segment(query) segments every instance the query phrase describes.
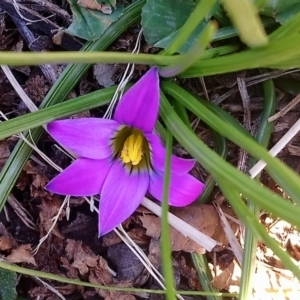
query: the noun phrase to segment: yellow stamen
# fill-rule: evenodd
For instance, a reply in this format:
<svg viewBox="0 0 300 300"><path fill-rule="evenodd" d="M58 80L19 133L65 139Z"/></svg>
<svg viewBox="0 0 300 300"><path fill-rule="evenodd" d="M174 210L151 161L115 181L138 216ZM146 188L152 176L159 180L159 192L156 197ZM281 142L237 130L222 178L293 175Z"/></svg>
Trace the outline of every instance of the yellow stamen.
<svg viewBox="0 0 300 300"><path fill-rule="evenodd" d="M134 133L127 137L124 143L123 148L121 152L121 157L123 162L126 163L130 163L133 165L138 165L141 160L142 160L143 150L143 138L141 134L139 133Z"/></svg>

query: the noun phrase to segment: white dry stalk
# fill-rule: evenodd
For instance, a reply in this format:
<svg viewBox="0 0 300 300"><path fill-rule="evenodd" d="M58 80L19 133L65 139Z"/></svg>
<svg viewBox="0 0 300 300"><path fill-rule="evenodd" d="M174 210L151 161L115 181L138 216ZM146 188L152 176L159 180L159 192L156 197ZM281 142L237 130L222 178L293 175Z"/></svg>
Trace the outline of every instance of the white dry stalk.
<svg viewBox="0 0 300 300"><path fill-rule="evenodd" d="M226 217L221 208L217 203L213 202L214 207L215 207L220 219L220 222L223 229L230 245L231 245L232 250L234 253L240 266L242 265L242 258L243 254L242 249L230 225Z"/></svg>
<svg viewBox="0 0 300 300"><path fill-rule="evenodd" d="M66 196L62 204L59 209L57 215L52 218L52 222L53 222L49 230L45 236L39 240L39 244L36 247L32 252L33 255L37 254L38 251L40 247L43 243L48 237L54 228L57 223L60 216L64 207L68 202L70 198L70 196Z"/></svg>
<svg viewBox="0 0 300 300"><path fill-rule="evenodd" d="M1 67L4 73L11 84L19 96L31 112L39 110L38 109L37 107L33 102L24 91L23 89L17 81L11 71L9 67L7 66L2 65Z"/></svg>
<svg viewBox="0 0 300 300"><path fill-rule="evenodd" d="M48 19L53 17L54 16L56 15L54 14L53 14L47 17L41 17L41 19L39 20L32 20L25 17L21 14L19 7L16 0L13 0L13 5L17 13L20 17L22 19L30 23L35 23L40 22L44 19Z"/></svg>
<svg viewBox="0 0 300 300"><path fill-rule="evenodd" d="M268 122L270 122L274 121L280 117L284 116L285 114L297 105L300 101L300 94L299 94L284 107L278 112L272 116L268 118Z"/></svg>
<svg viewBox="0 0 300 300"><path fill-rule="evenodd" d="M163 277L153 265L145 254L142 250L129 236L125 231L122 226L121 224L117 229L114 230L115 232L123 241L136 256L141 262L148 271L164 290L166 289L166 288L163 283L164 279ZM181 300L185 300L184 299L181 295L177 294L177 298Z"/></svg>
<svg viewBox="0 0 300 300"><path fill-rule="evenodd" d="M168 223L178 231L184 235L186 237L188 237L197 243L202 247L208 251L210 252L217 245L221 245L221 244L208 236L204 234L192 226L176 216L169 212L168 213ZM161 207L148 199L145 196L142 202L142 205L158 216L161 217L162 213L162 211Z"/></svg>
<svg viewBox="0 0 300 300"><path fill-rule="evenodd" d="M37 231L38 229L36 225L32 220L33 220L33 218L29 213L17 199L11 194L10 193L7 200L10 205L13 209L14 211L17 215L27 227Z"/></svg>
<svg viewBox="0 0 300 300"><path fill-rule="evenodd" d="M269 152L270 155L274 157L275 156L290 142L299 131L300 129L300 119L298 119L298 120L286 133L271 149ZM249 171L251 178L255 178L265 167L267 164L262 160L261 160L255 164Z"/></svg>

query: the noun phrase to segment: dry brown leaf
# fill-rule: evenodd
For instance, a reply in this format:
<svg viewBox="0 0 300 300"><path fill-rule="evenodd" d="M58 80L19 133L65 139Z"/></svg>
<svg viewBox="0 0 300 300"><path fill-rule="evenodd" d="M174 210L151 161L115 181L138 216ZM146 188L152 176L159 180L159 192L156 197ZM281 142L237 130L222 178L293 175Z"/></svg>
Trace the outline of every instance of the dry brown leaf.
<svg viewBox="0 0 300 300"><path fill-rule="evenodd" d="M151 263L157 268L159 268L161 265L161 254L160 241L159 241L155 239L151 239L151 241L149 245L149 252L148 257Z"/></svg>
<svg viewBox="0 0 300 300"><path fill-rule="evenodd" d="M172 208L171 212L178 217L208 236L220 242L225 246L228 245L228 242L219 220L219 217L215 209L212 205L193 205L185 207L177 208ZM205 249L192 240L184 236L172 227L170 227L170 235L172 246L172 251L178 251L182 250L188 252L192 252L205 253ZM153 215L138 216L146 230L146 234L157 240L160 237L161 229L161 219ZM223 210L228 214L233 215L232 210L224 206ZM235 233L237 226L234 222L229 221Z"/></svg>
<svg viewBox="0 0 300 300"><path fill-rule="evenodd" d="M110 274L108 266L106 260L99 256L93 253L90 248L82 244L82 242L69 239L67 239L67 244L65 249L66 251L66 255L69 261L72 261L71 266L79 270L80 274L82 275L86 274L90 271L90 277L93 278L93 276L100 278L100 284L110 284L112 281L112 275Z"/></svg>
<svg viewBox="0 0 300 300"><path fill-rule="evenodd" d="M187 266L186 260L184 256L181 256L180 259L178 266L180 271L180 274L186 278L187 278L189 287L193 290L201 290L201 287L198 278L198 274L196 270L192 267L188 265Z"/></svg>
<svg viewBox="0 0 300 300"><path fill-rule="evenodd" d="M104 298L106 300L116 300L114 299L123 300L136 300L136 299L133 295L126 293L117 292L113 291L109 291L100 289L96 289L96 290L100 296ZM117 287L132 287L132 284L127 282L122 282L115 285L113 286ZM99 284L99 277L98 279L93 277L94 278L89 278L90 282L95 284Z"/></svg>
<svg viewBox="0 0 300 300"><path fill-rule="evenodd" d="M110 5L108 5L102 4L97 2L97 0L78 0L77 3L81 6L88 9L97 10L102 12L105 14L110 14L112 13L112 9Z"/></svg>
<svg viewBox="0 0 300 300"><path fill-rule="evenodd" d="M107 234L103 236L102 245L103 247L107 247L120 243L122 241L120 237L113 231L112 231Z"/></svg>
<svg viewBox="0 0 300 300"><path fill-rule="evenodd" d="M0 170L1 170L10 154L8 142L4 140L5 141L0 141Z"/></svg>
<svg viewBox="0 0 300 300"><path fill-rule="evenodd" d="M161 232L160 228L161 224L161 219L153 215L147 215L149 214L141 216L139 218L141 221L143 225L143 226L146 230L146 234L156 240L158 240L160 237Z"/></svg>
<svg viewBox="0 0 300 300"><path fill-rule="evenodd" d="M71 266L69 262L66 257L61 257L60 259L62 263L61 268L62 266L65 270L66 268L67 273L66 274L68 278L75 279L79 279L78 272L78 270Z"/></svg>
<svg viewBox="0 0 300 300"><path fill-rule="evenodd" d="M40 218L40 222L46 232L48 232L53 224L52 218L56 216L59 210L62 203L62 201L57 197L53 196L51 201L42 200L42 204L39 206L40 210L39 216ZM57 228L57 225L55 225L51 232L53 234L59 238L64 240L64 237L59 231ZM65 212L63 209L58 220L60 220L65 216Z"/></svg>
<svg viewBox="0 0 300 300"><path fill-rule="evenodd" d="M17 249L12 250L11 254L6 257L6 258L9 262L16 263L30 263L34 265L34 266L38 266L37 265L34 258L31 253L32 250L30 245L28 244L27 244L19 246Z"/></svg>
<svg viewBox="0 0 300 300"><path fill-rule="evenodd" d="M10 250L13 246L13 242L11 238L7 236L1 236L0 239L0 249L1 251Z"/></svg>
<svg viewBox="0 0 300 300"><path fill-rule="evenodd" d="M241 271L240 266L234 261L233 261L223 270L217 270L218 274L213 279L211 282L212 286L217 289L222 290L228 290L228 289L233 287L234 286L238 287L240 283L240 279Z"/></svg>

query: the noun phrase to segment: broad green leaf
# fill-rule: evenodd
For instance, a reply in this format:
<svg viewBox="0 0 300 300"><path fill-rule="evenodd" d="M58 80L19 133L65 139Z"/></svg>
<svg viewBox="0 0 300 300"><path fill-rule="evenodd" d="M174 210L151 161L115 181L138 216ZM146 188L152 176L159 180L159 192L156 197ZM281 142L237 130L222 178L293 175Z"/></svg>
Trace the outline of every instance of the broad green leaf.
<svg viewBox="0 0 300 300"><path fill-rule="evenodd" d="M16 289L17 277L16 273L9 270L6 270L0 267L0 299L3 300L12 300L16 299L17 295Z"/></svg>
<svg viewBox="0 0 300 300"><path fill-rule="evenodd" d="M142 25L146 41L150 44L159 47L166 48L171 43L194 9L197 5L197 1L191 0L181 1L183 0L148 0L142 11ZM179 49L179 53L185 53L195 42L207 22L205 19L197 27L187 40L185 44Z"/></svg>
<svg viewBox="0 0 300 300"><path fill-rule="evenodd" d="M196 2L192 0L181 1L179 0L148 0L142 10L142 19L141 21L146 41L152 45L173 33L183 25L195 7L196 6Z"/></svg>
<svg viewBox="0 0 300 300"><path fill-rule="evenodd" d="M281 162L278 158L271 157L267 150L252 139L243 134L241 131L219 118L212 112L203 105L194 97L186 91L173 83L167 82L162 82L161 87L166 93L182 103L187 109L191 111L204 122L217 132L235 143L248 152L254 157L258 159L263 159L268 164L266 170L270 175L290 196L294 201L300 204L300 187L299 189L300 178L296 172L286 165ZM300 213L300 205L298 208ZM272 212L272 209L268 210Z"/></svg>
<svg viewBox="0 0 300 300"><path fill-rule="evenodd" d="M121 5L117 5L115 10L110 14L105 14L99 11L87 9L77 4L77 0L68 0L70 4L73 15L73 22L69 28L64 31L67 33L90 41L100 38L108 26L109 26L119 18L123 11L123 7Z"/></svg>
<svg viewBox="0 0 300 300"><path fill-rule="evenodd" d="M280 24L283 24L294 17L299 11L300 13L300 3L297 4L289 8L278 14L275 18Z"/></svg>
<svg viewBox="0 0 300 300"><path fill-rule="evenodd" d="M206 26L207 22L208 21L202 21L197 27L195 30L189 37L183 46L181 47L180 48L178 52L181 53L185 53L196 43L199 36L205 26ZM162 39L153 45L156 47L163 48L167 48L172 42L180 30L181 29L176 30L176 31Z"/></svg>
<svg viewBox="0 0 300 300"><path fill-rule="evenodd" d="M236 188L237 190L254 203L262 208L300 228L300 219L299 221L300 206L296 204L292 204L268 189L262 186L256 181L251 179L245 174L239 171L233 166L227 162L212 150L202 141L198 138L196 134L187 127L180 119L172 108L165 96L161 93L161 99L160 114L164 122L176 139L207 171L219 181L221 179L226 179L228 183ZM213 121L219 123L213 114L209 113L209 117ZM238 133L231 128L230 134L234 135ZM287 176L285 170L283 170L280 176ZM166 84L163 82L163 90L166 90ZM262 147L257 145L257 150L260 151ZM210 112L206 108L203 114ZM224 128L229 129L228 128L223 121ZM175 95L170 95L173 97L179 100ZM274 164L276 159L272 158ZM241 218L244 221L245 216Z"/></svg>
<svg viewBox="0 0 300 300"><path fill-rule="evenodd" d="M277 14L282 12L290 8L294 5L299 3L299 0L269 0L267 5L261 9L261 13L268 16L275 17L276 17Z"/></svg>

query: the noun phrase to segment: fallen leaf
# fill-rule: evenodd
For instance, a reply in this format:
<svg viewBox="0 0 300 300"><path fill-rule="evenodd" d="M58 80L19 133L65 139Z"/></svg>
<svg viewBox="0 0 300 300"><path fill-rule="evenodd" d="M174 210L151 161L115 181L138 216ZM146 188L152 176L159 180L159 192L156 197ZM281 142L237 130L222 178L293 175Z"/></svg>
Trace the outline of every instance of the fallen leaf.
<svg viewBox="0 0 300 300"><path fill-rule="evenodd" d="M30 245L28 244L27 244L19 246L17 249L12 250L11 254L6 257L6 258L9 262L16 263L30 263L34 265L34 266L38 266L37 265L34 258L31 253L32 250Z"/></svg>
<svg viewBox="0 0 300 300"><path fill-rule="evenodd" d="M223 244L224 247L229 244L220 222L219 217L215 209L212 205L190 205L190 206L178 208L172 208L171 212L178 217L208 236ZM172 227L170 227L170 236L172 247L172 251L179 251L205 253L205 249L191 239L186 237ZM161 232L161 219L151 214L145 214L139 217L139 218L146 229L146 234L155 239L159 239ZM238 227L237 224L229 220L229 222L234 232L236 232ZM230 208L224 207L223 211L230 215L234 215L233 211Z"/></svg>
<svg viewBox="0 0 300 300"><path fill-rule="evenodd" d="M159 268L161 265L161 254L160 241L159 241L155 239L151 239L151 241L149 245L149 252L148 257L151 263L157 268Z"/></svg>
<svg viewBox="0 0 300 300"><path fill-rule="evenodd" d="M142 222L143 226L146 230L146 234L156 240L157 240L160 238L161 232L160 228L161 224L161 219L153 215L144 215L139 217L139 218Z"/></svg>
<svg viewBox="0 0 300 300"><path fill-rule="evenodd" d="M52 219L58 214L61 204L62 206L62 201L57 197L53 196L51 201L47 201L43 198L42 203L43 204L39 205L40 211L39 215L40 219L40 223L43 227L46 232L49 232L53 223ZM52 230L51 233L61 239L64 239L64 237L59 231L56 224ZM65 212L63 209L58 219L60 220L65 216Z"/></svg>
<svg viewBox="0 0 300 300"><path fill-rule="evenodd" d="M0 172L10 154L8 142L4 140L5 141L0 141Z"/></svg>
<svg viewBox="0 0 300 300"><path fill-rule="evenodd" d="M89 9L96 10L103 12L105 14L110 14L112 13L112 9L111 5L107 5L103 4L97 2L97 0L78 0L77 2L79 6Z"/></svg>
<svg viewBox="0 0 300 300"><path fill-rule="evenodd" d="M11 238L6 236L1 236L0 239L0 249L1 251L10 250L13 246L13 242Z"/></svg>
<svg viewBox="0 0 300 300"><path fill-rule="evenodd" d="M102 297L106 300L116 300L114 299L123 300L136 300L136 299L133 295L126 293L117 292L113 291L109 291L100 289L96 289L96 290L101 297ZM132 284L127 282L118 283L118 284L113 286L118 287L123 287L127 288L128 287L132 287ZM96 278L94 278L94 280L96 279L96 282L92 282L90 277L90 282L95 283L99 283L99 279L98 278L98 282Z"/></svg>
<svg viewBox="0 0 300 300"><path fill-rule="evenodd" d="M114 22L118 20L121 15L123 11L122 5L118 5L113 11L109 9L110 14L105 14L101 11L88 9L82 6L78 5L77 0L68 0L71 9L73 14L73 21L69 28L64 31L71 35L77 36L84 39L89 40L89 41L99 39L107 28ZM107 5L106 8L107 11Z"/></svg>
<svg viewBox="0 0 300 300"><path fill-rule="evenodd" d="M211 283L213 287L219 290L228 290L229 288L230 287L235 286L239 286L240 282L241 269L240 268L238 264L234 261L232 261L228 267L223 270L219 269L217 269L218 274L212 279Z"/></svg>
<svg viewBox="0 0 300 300"><path fill-rule="evenodd" d="M110 284L112 281L112 276L109 270L106 260L103 258L94 254L90 248L82 244L82 242L69 239L67 239L67 244L65 249L68 260L72 261L71 266L77 269L81 275L88 274L86 273L90 272L90 276L100 276L101 280L100 284Z"/></svg>

